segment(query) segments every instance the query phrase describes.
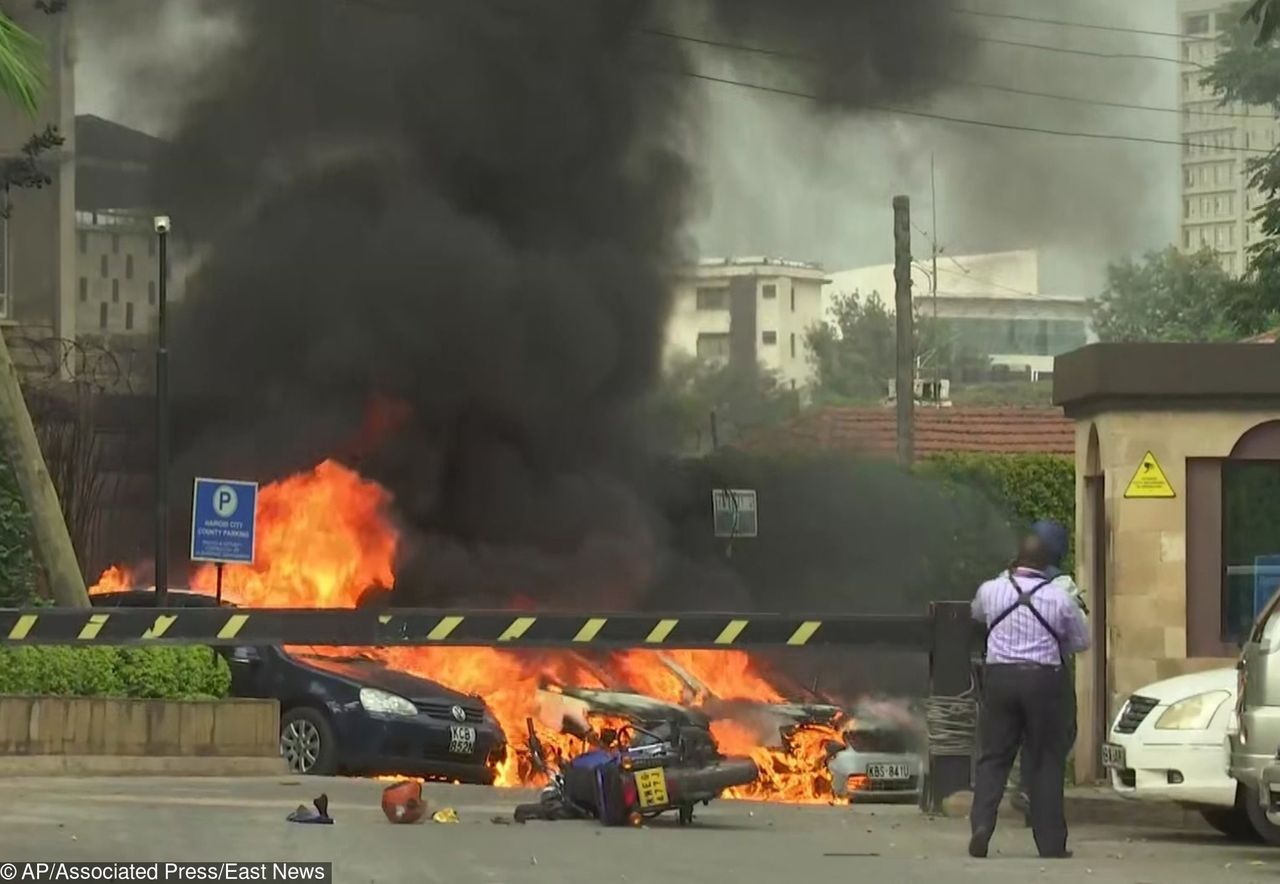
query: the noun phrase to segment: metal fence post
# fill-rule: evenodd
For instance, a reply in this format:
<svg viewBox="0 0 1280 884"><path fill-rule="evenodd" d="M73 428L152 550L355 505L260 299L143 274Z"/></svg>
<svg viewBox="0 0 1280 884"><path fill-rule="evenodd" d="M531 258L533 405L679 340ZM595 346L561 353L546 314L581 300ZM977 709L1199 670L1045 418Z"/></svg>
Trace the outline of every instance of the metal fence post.
<svg viewBox="0 0 1280 884"><path fill-rule="evenodd" d="M933 813L941 813L943 800L954 793L971 789L976 715L976 700L972 659L975 631L969 604L965 602L936 602L930 606L931 634L929 665L929 726L928 775L926 787L922 792L922 810Z"/></svg>

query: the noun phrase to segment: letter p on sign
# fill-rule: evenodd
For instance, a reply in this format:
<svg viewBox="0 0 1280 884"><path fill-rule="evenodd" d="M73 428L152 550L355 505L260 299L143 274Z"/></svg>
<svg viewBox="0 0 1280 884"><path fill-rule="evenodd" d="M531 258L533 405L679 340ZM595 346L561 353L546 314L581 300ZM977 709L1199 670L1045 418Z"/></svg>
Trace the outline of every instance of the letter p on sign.
<svg viewBox="0 0 1280 884"><path fill-rule="evenodd" d="M238 497L236 491L229 485L220 485L215 489L213 497L213 504L215 512L223 518L228 518L235 514L238 504Z"/></svg>

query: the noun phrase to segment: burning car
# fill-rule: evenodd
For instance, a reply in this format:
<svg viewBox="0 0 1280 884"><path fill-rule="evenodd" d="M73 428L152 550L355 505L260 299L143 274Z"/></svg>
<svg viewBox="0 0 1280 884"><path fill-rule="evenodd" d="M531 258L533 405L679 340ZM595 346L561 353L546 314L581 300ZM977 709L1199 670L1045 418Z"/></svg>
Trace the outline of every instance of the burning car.
<svg viewBox="0 0 1280 884"><path fill-rule="evenodd" d="M482 699L449 689L437 682L393 669L374 659L314 652L306 648L267 646L240 646L219 650L228 660L232 674L231 691L234 696L275 699L281 704L280 750L292 771L302 774L401 774L491 785L497 764L507 756L506 738L500 724ZM156 602L152 591L124 591L92 595L94 607L152 607ZM168 603L176 607L210 607L218 604L214 598L200 593L169 590Z"/></svg>
<svg viewBox="0 0 1280 884"><path fill-rule="evenodd" d="M920 794L923 764L922 755L918 750L917 736L910 724L888 718L858 715L842 733L842 741L829 744L827 766L831 776L832 790L835 797L855 799L866 797L917 799Z"/></svg>

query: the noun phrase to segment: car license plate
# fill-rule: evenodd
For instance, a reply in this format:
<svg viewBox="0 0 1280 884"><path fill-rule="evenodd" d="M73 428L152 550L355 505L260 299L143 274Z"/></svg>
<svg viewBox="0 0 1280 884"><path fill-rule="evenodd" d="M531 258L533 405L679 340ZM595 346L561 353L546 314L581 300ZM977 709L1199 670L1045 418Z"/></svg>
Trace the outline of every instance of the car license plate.
<svg viewBox="0 0 1280 884"><path fill-rule="evenodd" d="M1124 747L1115 744L1105 743L1101 749L1101 759L1104 767L1121 769L1126 768L1126 752Z"/></svg>
<svg viewBox="0 0 1280 884"><path fill-rule="evenodd" d="M634 776L637 788L639 806L643 808L650 808L669 804L664 768L653 768L637 771Z"/></svg>
<svg viewBox="0 0 1280 884"><path fill-rule="evenodd" d="M908 765L904 764L869 764L867 768L867 776L873 780L904 780L910 777Z"/></svg>
<svg viewBox="0 0 1280 884"><path fill-rule="evenodd" d="M476 735L475 728L467 726L451 726L449 751L454 754L469 755L475 751Z"/></svg>

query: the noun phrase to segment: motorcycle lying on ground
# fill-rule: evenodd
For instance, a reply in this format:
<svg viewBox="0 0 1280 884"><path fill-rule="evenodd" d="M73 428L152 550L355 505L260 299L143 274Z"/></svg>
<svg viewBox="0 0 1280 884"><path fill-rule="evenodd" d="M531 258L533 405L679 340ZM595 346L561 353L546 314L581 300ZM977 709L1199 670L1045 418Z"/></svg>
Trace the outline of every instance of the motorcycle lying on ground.
<svg viewBox="0 0 1280 884"><path fill-rule="evenodd" d="M534 768L550 779L536 803L518 805L514 812L517 822L532 820L595 819L607 826L635 825L666 812L676 811L681 825L691 824L696 804L706 805L728 788L750 784L760 776L751 758L722 756L708 730L670 722L626 726L616 731L602 731L594 746L554 770L548 763L543 747L535 732L532 719L528 719L529 753Z"/></svg>

